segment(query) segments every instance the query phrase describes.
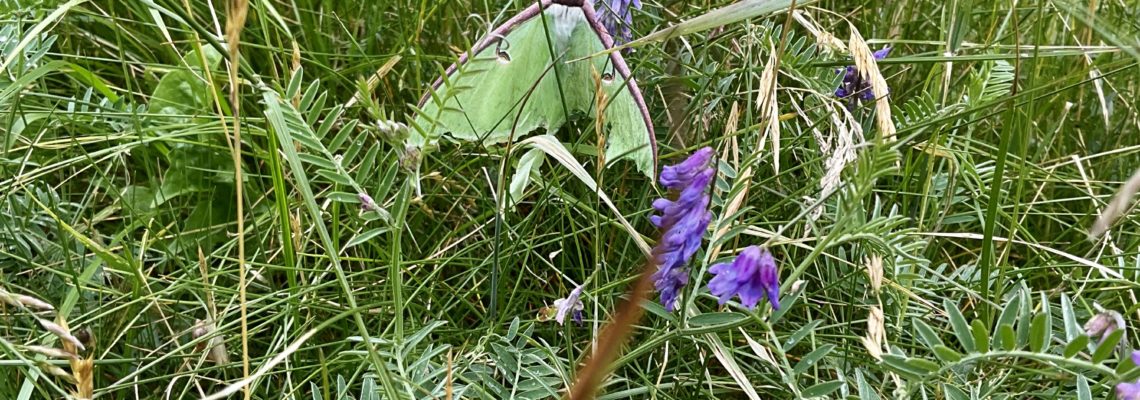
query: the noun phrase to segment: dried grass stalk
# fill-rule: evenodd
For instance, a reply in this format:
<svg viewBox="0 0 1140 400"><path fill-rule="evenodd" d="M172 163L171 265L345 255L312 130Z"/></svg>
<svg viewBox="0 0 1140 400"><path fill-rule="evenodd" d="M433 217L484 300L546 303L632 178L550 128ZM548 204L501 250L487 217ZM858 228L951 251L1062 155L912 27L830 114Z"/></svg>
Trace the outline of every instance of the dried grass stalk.
<svg viewBox="0 0 1140 400"><path fill-rule="evenodd" d="M871 85L872 91L875 97L876 121L882 136L889 141L895 140L896 128L893 122L890 106L888 99L889 89L878 67L872 51L865 42L855 27L851 25L851 36L849 46L856 68Z"/></svg>
<svg viewBox="0 0 1140 400"><path fill-rule="evenodd" d="M1097 219L1089 230L1089 235L1090 239L1095 240L1107 232L1111 225L1117 221L1130 207L1132 198L1140 189L1140 169L1137 169L1129 179L1120 187L1110 203L1102 211Z"/></svg>

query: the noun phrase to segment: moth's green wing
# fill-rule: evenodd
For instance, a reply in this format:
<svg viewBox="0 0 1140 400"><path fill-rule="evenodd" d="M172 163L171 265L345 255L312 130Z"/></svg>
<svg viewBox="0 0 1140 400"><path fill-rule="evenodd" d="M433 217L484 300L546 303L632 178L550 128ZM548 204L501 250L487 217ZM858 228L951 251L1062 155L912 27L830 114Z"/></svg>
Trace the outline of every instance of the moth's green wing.
<svg viewBox="0 0 1140 400"><path fill-rule="evenodd" d="M569 114L582 114L591 119L597 117L594 70L607 78L601 81L607 99L604 113L607 164L622 159L634 161L638 170L650 177L654 176L656 148L652 125L642 97L619 52L581 60L610 47L611 42L588 3L569 5L542 0L494 30L490 36L476 44L473 57L461 59L424 98L413 122L416 127L406 143L417 148L432 147L444 133L461 140L480 140L487 144L502 142L513 136L516 140L540 127L553 133L565 123Z"/></svg>
<svg viewBox="0 0 1140 400"><path fill-rule="evenodd" d="M598 116L594 108L596 101L595 80L591 67L602 77L601 88L605 92L606 103L603 111L606 143L605 158L608 166L621 159L633 161L638 170L650 177L654 176L655 145L653 132L643 100L623 60L619 68L615 60L621 60L620 53L605 54L582 60L583 58L607 49L600 36L584 17L575 27L570 37L562 81L568 104L573 106L572 111L584 111L591 119Z"/></svg>
<svg viewBox="0 0 1140 400"><path fill-rule="evenodd" d="M551 18L540 14L521 23L507 34L502 45L492 43L464 62L457 63L456 67L428 97L414 120L422 132L413 133L408 143L421 147L425 144L432 144L445 133L461 140L482 140L486 145L507 141L513 129L515 141L540 127L553 132L566 121L554 74L551 51L541 18L546 18L549 25L553 22Z"/></svg>

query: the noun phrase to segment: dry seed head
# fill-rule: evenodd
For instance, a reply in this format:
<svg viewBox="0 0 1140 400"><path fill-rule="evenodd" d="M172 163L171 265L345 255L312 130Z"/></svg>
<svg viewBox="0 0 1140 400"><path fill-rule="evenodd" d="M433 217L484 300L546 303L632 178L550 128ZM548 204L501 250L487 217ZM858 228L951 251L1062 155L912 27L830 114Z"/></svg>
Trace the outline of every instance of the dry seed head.
<svg viewBox="0 0 1140 400"><path fill-rule="evenodd" d="M45 311L51 311L55 309L51 304L30 296L10 293L3 289L0 289L0 301L15 306L23 306L31 309Z"/></svg>
<svg viewBox="0 0 1140 400"><path fill-rule="evenodd" d="M12 294L11 296L14 300L27 307L33 309L47 311L51 311L55 309L51 304L30 296L18 294Z"/></svg>
<svg viewBox="0 0 1140 400"><path fill-rule="evenodd" d="M834 107L831 116L832 121L837 130L835 148L825 144L830 141L820 140L821 152L829 156L825 161L825 175L820 179L821 191L821 197L827 196L842 184L842 172L848 164L856 159L855 146L855 138L863 138L862 127L845 107Z"/></svg>
<svg viewBox="0 0 1140 400"><path fill-rule="evenodd" d="M68 372L62 368L52 364L46 362L40 361L37 363L37 367L49 374L55 376L68 380L70 382L74 383L74 377Z"/></svg>
<svg viewBox="0 0 1140 400"><path fill-rule="evenodd" d="M74 360L70 362L72 370L74 382L77 390L72 394L79 399L93 399L93 371L94 363L92 358L86 358L88 359Z"/></svg>
<svg viewBox="0 0 1140 400"><path fill-rule="evenodd" d="M869 279L873 292L877 294L880 293L883 276L883 261L881 255L875 254L868 259L866 263L867 271Z"/></svg>
<svg viewBox="0 0 1140 400"><path fill-rule="evenodd" d="M53 322L39 318L39 322L43 328L54 334L62 340L69 344L73 345L80 350L86 351L86 348L78 338L71 334L69 330Z"/></svg>
<svg viewBox="0 0 1140 400"><path fill-rule="evenodd" d="M803 10L798 9L794 11L793 17L799 24L813 34L816 40L817 45L823 50L827 52L835 51L838 52L846 52L846 47L843 42L832 34L820 28L809 13L804 12Z"/></svg>
<svg viewBox="0 0 1140 400"><path fill-rule="evenodd" d="M50 357L57 358L78 359L78 356L72 353L62 349L35 345L24 346L27 351L44 355Z"/></svg>
<svg viewBox="0 0 1140 400"><path fill-rule="evenodd" d="M861 338L862 342L867 349L870 355L878 360L881 360L882 350L883 344L885 340L884 317L882 310L876 305L871 307L867 320L868 328L867 337Z"/></svg>
<svg viewBox="0 0 1140 400"><path fill-rule="evenodd" d="M772 158L774 174L778 175L780 170L779 159L780 148L779 111L776 100L777 94L777 62L776 53L773 49L762 73L760 79L757 98L759 116L768 123L766 133L760 138L770 137L772 144ZM762 149L764 144L758 143L756 149Z"/></svg>
<svg viewBox="0 0 1140 400"><path fill-rule="evenodd" d="M871 84L872 92L875 96L876 110L876 119L880 132L885 139L892 142L895 138L896 130L893 122L888 98L889 88L878 67L874 55L857 30L852 25L849 48L857 70L864 75L863 78Z"/></svg>

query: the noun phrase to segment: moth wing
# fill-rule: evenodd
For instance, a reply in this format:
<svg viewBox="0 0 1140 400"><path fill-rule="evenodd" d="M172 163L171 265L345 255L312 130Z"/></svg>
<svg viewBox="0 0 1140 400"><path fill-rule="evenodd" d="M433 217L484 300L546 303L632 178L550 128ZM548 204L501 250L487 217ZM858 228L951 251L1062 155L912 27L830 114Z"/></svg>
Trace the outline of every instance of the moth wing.
<svg viewBox="0 0 1140 400"><path fill-rule="evenodd" d="M559 128L566 120L552 66L554 58L551 53L542 18L550 18L541 15L536 4L519 15L527 18L515 18L495 30L491 36L480 41L473 52L475 56L463 58L449 69L447 73L422 100L414 121L423 136L408 139L414 145L431 144L445 133L457 139L469 141L480 140L487 144L505 142L513 133L516 139L541 127L552 131Z"/></svg>
<svg viewBox="0 0 1140 400"><path fill-rule="evenodd" d="M597 102L593 74L594 70L602 77L601 88L605 94L605 102L603 111L606 147L605 158L608 165L623 159L634 162L638 170L652 178L656 167L656 143L652 122L642 95L624 59L619 52L589 57L594 54L612 48L612 40L598 21L592 9L588 4L581 8L584 18L574 27L567 48L563 90L568 103L574 106L573 111L584 111L592 118L596 118L595 106Z"/></svg>

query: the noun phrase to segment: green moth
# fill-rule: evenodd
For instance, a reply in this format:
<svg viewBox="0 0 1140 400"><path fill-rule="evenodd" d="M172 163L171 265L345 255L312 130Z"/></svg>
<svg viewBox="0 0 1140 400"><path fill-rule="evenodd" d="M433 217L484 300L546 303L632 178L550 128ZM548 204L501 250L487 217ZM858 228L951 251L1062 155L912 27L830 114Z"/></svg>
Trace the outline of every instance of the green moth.
<svg viewBox="0 0 1140 400"><path fill-rule="evenodd" d="M540 0L495 29L459 58L421 99L407 145L417 150L434 147L446 134L455 139L492 144L513 141L540 128L554 133L572 116L581 114L595 119L600 113L605 126L605 158L608 164L624 159L634 162L638 170L652 178L655 170L656 148L653 126L641 93L619 51L594 55L613 47L613 40L599 21L592 5L582 0Z"/></svg>

